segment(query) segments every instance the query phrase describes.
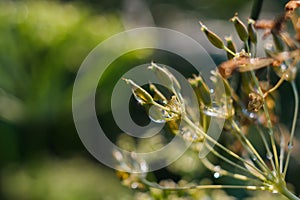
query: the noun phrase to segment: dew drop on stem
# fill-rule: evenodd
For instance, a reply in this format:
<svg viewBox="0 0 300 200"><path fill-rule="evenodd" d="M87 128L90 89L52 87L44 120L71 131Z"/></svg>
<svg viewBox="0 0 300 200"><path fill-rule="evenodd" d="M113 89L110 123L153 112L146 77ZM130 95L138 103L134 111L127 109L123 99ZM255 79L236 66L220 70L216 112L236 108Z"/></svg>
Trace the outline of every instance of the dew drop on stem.
<svg viewBox="0 0 300 200"><path fill-rule="evenodd" d="M269 152L269 153L266 154L267 159L271 160L273 158L273 154Z"/></svg>
<svg viewBox="0 0 300 200"><path fill-rule="evenodd" d="M220 172L221 168L221 167L217 165L217 166L214 167L214 172L213 175L215 179L216 177L216 179L221 177L222 176Z"/></svg>
<svg viewBox="0 0 300 200"><path fill-rule="evenodd" d="M288 147L287 145L288 149L288 150L292 150L293 148L293 144L292 143L288 143Z"/></svg>
<svg viewBox="0 0 300 200"><path fill-rule="evenodd" d="M256 161L257 160L257 156L253 155L251 157L253 161Z"/></svg>
<svg viewBox="0 0 300 200"><path fill-rule="evenodd" d="M164 123L166 122L165 115L165 111L160 108L156 106L151 106L149 110L149 117L153 122L158 123Z"/></svg>

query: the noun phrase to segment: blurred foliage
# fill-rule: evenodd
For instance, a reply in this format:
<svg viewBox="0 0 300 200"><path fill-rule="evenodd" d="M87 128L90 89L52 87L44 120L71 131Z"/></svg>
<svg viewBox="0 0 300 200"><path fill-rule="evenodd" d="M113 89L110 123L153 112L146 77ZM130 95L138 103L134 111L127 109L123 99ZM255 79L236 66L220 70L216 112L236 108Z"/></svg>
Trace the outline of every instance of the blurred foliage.
<svg viewBox="0 0 300 200"><path fill-rule="evenodd" d="M0 1L0 8L0 155L1 177L0 199L103 199L115 199L126 198L125 192L115 180L113 172L103 171L100 166L83 160L52 160L51 157L80 153L84 152L84 148L81 144L73 125L71 107L71 92L76 73L81 63L89 52L99 43L113 34L122 31L122 26L116 14L112 13L97 14L81 3L60 3L56 1ZM118 194L112 191L119 190Z"/></svg>
<svg viewBox="0 0 300 200"><path fill-rule="evenodd" d="M5 119L11 121L27 121L36 120L43 121L53 120L58 116L69 111L70 103L70 95L74 78L74 74L89 51L101 41L122 29L119 20L113 14L99 15L94 15L87 9L81 5L77 6L70 4L60 4L52 2L40 1L30 1L28 2L2 2L0 14L0 21L1 41L0 46L1 54L0 61L1 69L0 74L1 78L0 82L2 93L10 103L13 103L16 114L10 112L9 116L5 115L5 109L3 105L1 115ZM24 114L20 119L20 113Z"/></svg>
<svg viewBox="0 0 300 200"><path fill-rule="evenodd" d="M4 198L11 200L31 200L35 199L52 200L78 200L87 199L92 200L101 199L105 200L120 199L128 200L132 199L132 194L127 188L120 185L117 177L114 177L112 171L107 169L101 169L98 164L82 158L72 158L63 160L59 159L43 159L20 166L12 166L2 172L2 188L4 192Z"/></svg>
<svg viewBox="0 0 300 200"><path fill-rule="evenodd" d="M81 4L71 4L48 1L2 1L0 7L0 97L0 132L0 141L6 141L0 147L0 155L1 161L18 159L18 155L22 157L33 154L39 149L67 148L61 144L71 145L77 140L72 123L71 108L71 95L73 82L78 68L90 50L109 36L122 30L120 22L115 14L97 15Z"/></svg>

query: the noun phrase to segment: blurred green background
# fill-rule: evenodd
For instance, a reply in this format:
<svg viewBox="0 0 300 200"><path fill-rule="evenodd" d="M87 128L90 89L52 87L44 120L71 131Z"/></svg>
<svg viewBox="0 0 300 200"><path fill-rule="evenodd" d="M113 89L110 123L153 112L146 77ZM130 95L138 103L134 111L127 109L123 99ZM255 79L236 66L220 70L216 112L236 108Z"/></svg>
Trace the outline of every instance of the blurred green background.
<svg viewBox="0 0 300 200"><path fill-rule="evenodd" d="M95 160L85 149L78 136L73 122L71 106L72 101L71 97L73 84L77 71L84 59L95 46L112 35L131 28L147 26L157 26L171 28L182 32L201 42L218 63L224 59L226 55L210 46L199 31L198 20L204 21L216 31L225 34L222 30L228 30L227 34L231 33L231 28L226 28L230 24L227 19L231 18L237 10L245 20L249 15L252 1L228 0L194 0L182 1L132 0L42 1L38 0L26 1L0 1L0 199L15 200L64 199L131 199L135 198L146 199L141 195L136 195L129 189L121 185L113 170L107 168ZM137 64L149 62L153 57L161 59L171 65L180 65L176 60L165 55L158 56L149 52L145 54L133 53L126 55L110 68L101 82L102 87L99 89L101 101L97 107L103 116L110 116L110 101L109 97L115 81L127 70ZM282 11L283 6L286 1L269 1L265 2L262 15L270 19ZM118 130L108 118L105 123L112 135L119 134ZM170 170L157 173L164 177L177 177ZM188 176L192 174L189 170L183 170L179 175ZM242 192L234 195L246 196ZM295 178L294 182L300 180Z"/></svg>

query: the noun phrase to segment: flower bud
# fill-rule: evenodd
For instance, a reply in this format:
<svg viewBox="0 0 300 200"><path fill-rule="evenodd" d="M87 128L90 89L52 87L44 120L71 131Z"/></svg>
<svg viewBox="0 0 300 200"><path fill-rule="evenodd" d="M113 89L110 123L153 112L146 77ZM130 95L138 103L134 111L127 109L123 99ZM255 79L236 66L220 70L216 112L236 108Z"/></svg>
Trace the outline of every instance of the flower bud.
<svg viewBox="0 0 300 200"><path fill-rule="evenodd" d="M233 42L231 37L225 37L225 39L227 43L227 48L233 52L236 53L236 50L234 42ZM227 56L229 60L230 59L234 58L234 57L231 53L227 52Z"/></svg>
<svg viewBox="0 0 300 200"><path fill-rule="evenodd" d="M248 30L250 41L255 44L257 43L257 35L256 31L254 27L255 21L251 19L248 19Z"/></svg>
<svg viewBox="0 0 300 200"><path fill-rule="evenodd" d="M234 23L235 28L240 38L243 42L246 42L248 39L248 34L246 26L244 25L242 21L238 18L238 14L236 13L234 17L229 20Z"/></svg>
<svg viewBox="0 0 300 200"><path fill-rule="evenodd" d="M132 92L136 100L142 105L148 104L152 104L154 101L151 95L145 90L141 87L136 84L136 83L129 79L123 78L123 79L126 83L127 84L131 86Z"/></svg>
<svg viewBox="0 0 300 200"><path fill-rule="evenodd" d="M203 31L210 42L216 47L220 49L223 49L224 45L224 44L221 38L214 33L208 29L207 28L207 27L200 22L199 22L201 26L201 31Z"/></svg>
<svg viewBox="0 0 300 200"><path fill-rule="evenodd" d="M194 76L194 78L193 79L189 79L189 82L194 90L198 99L198 100L202 101L204 105L208 106L211 105L211 97L210 93L209 88L206 84L202 78L203 77L198 76Z"/></svg>
<svg viewBox="0 0 300 200"><path fill-rule="evenodd" d="M159 80L167 87L169 87L169 89L175 89L176 91L180 90L181 87L179 83L175 77L165 68L163 67L161 67L152 62L151 64L152 65L148 67L148 69L153 70Z"/></svg>

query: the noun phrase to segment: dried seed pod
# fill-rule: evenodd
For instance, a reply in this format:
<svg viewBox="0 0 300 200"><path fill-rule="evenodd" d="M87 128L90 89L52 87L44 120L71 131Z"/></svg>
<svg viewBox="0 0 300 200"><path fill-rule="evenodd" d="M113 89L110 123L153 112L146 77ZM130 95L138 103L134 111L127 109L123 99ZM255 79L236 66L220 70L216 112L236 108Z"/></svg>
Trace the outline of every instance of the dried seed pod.
<svg viewBox="0 0 300 200"><path fill-rule="evenodd" d="M274 20L257 20L254 25L255 28L258 29L272 29L274 25L275 21L274 23Z"/></svg>
<svg viewBox="0 0 300 200"><path fill-rule="evenodd" d="M224 44L221 38L215 34L215 33L210 30L204 25L200 22L199 22L201 26L201 31L203 31L210 42L216 47L220 49L223 49L224 48Z"/></svg>
<svg viewBox="0 0 300 200"><path fill-rule="evenodd" d="M259 68L265 67L272 64L275 60L274 58L257 58L241 57L237 57L239 58L234 58L230 60L223 62L218 68L219 73L225 78L226 78L230 77L235 70L237 70L240 72L246 72L252 70L261 69Z"/></svg>
<svg viewBox="0 0 300 200"><path fill-rule="evenodd" d="M233 52L236 53L236 48L234 42L232 40L231 36L227 37L225 37L225 39L227 43L227 48ZM230 59L234 58L234 57L231 53L227 52L227 58Z"/></svg>
<svg viewBox="0 0 300 200"><path fill-rule="evenodd" d="M297 22L295 27L296 33L295 37L298 42L300 41L300 17L299 19L298 17Z"/></svg>
<svg viewBox="0 0 300 200"><path fill-rule="evenodd" d="M193 75L195 76L194 77L193 79L189 79L189 82L195 91L197 97L203 104L207 106L211 104L211 101L209 89L208 87L202 78L202 77Z"/></svg>
<svg viewBox="0 0 300 200"><path fill-rule="evenodd" d="M176 90L180 90L181 87L178 81L177 80L165 67L161 67L156 64L152 62L148 69L153 70L156 75L161 82L167 87L170 89L174 88Z"/></svg>
<svg viewBox="0 0 300 200"><path fill-rule="evenodd" d="M263 104L263 96L262 98L259 94L251 92L249 95L249 97L248 110L251 111L257 112L262 108Z"/></svg>
<svg viewBox="0 0 300 200"><path fill-rule="evenodd" d="M254 27L255 21L252 19L248 19L248 28L247 26L248 30L249 36L251 42L255 44L257 43L257 35L256 31Z"/></svg>
<svg viewBox="0 0 300 200"><path fill-rule="evenodd" d="M234 23L235 28L240 38L243 42L246 42L248 39L248 32L246 27L243 23L238 17L238 16L237 12L234 17L229 20Z"/></svg>
<svg viewBox="0 0 300 200"><path fill-rule="evenodd" d="M288 12L292 12L296 9L300 7L300 1L298 0L290 0L285 6L285 10Z"/></svg>
<svg viewBox="0 0 300 200"><path fill-rule="evenodd" d="M129 79L123 78L123 79L126 83L127 84L131 86L132 90L132 92L136 100L142 105L148 104L152 104L154 101L152 97L148 92L131 80Z"/></svg>
<svg viewBox="0 0 300 200"><path fill-rule="evenodd" d="M209 126L210 121L210 117L203 113L203 107L210 107L212 103L211 100L211 95L208 87L201 76L198 76L194 75L194 78L188 80L194 90L195 93L197 98L200 109L200 123L204 131L206 132Z"/></svg>

